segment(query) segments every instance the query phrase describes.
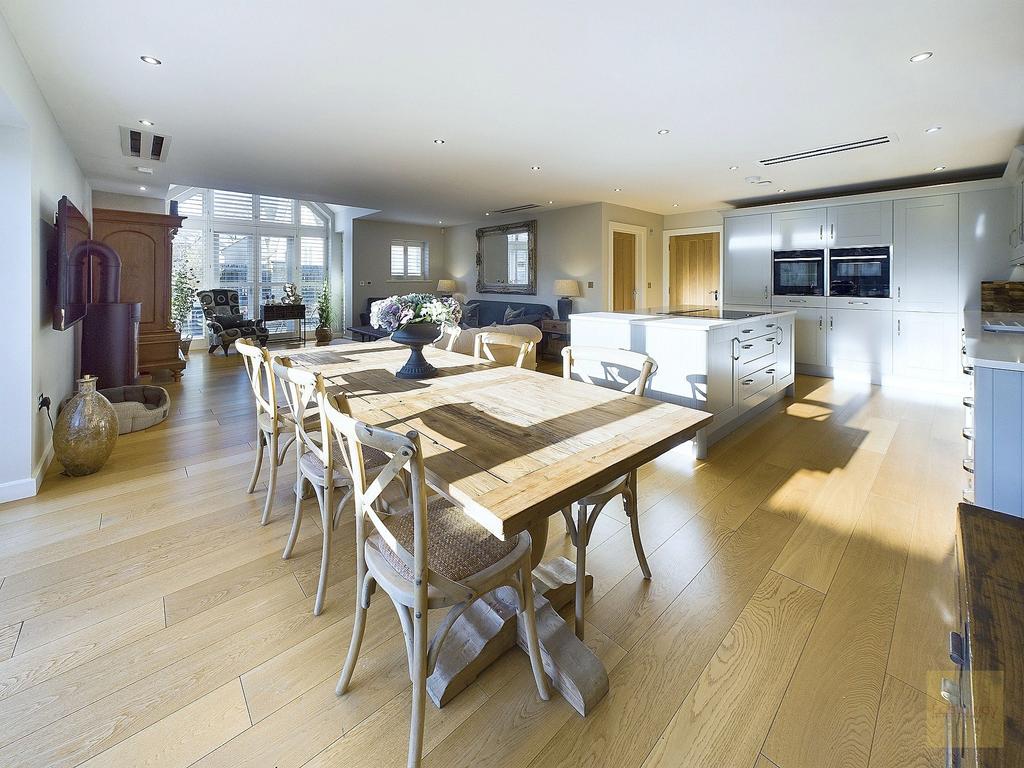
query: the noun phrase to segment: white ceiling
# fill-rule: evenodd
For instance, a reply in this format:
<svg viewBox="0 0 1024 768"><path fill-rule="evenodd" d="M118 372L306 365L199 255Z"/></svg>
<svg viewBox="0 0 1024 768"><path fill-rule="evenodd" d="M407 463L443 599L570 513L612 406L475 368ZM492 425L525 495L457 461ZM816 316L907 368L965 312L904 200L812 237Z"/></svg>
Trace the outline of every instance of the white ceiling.
<svg viewBox="0 0 1024 768"><path fill-rule="evenodd" d="M0 7L85 172L99 189L126 191L178 183L257 191L380 209L379 217L448 224L478 220L485 210L529 202L567 204L603 200L663 213L723 207L724 201L826 188L926 174L941 163L951 172L1005 163L1024 126L1024 3L1019 0L787 0L783 2L654 0L635 2L526 0L505 4L465 0L438 2L294 0L290 3L194 0L173 3L63 0L0 0ZM120 151L118 125L136 126L143 117L172 138L168 162L143 179ZM885 134L898 136L897 144L763 169L758 159ZM907 58L923 49L936 52L930 60L912 65ZM756 173L774 182L756 189L742 179ZM140 63L142 53L164 60L159 68ZM944 130L928 136L923 130L937 123Z"/></svg>

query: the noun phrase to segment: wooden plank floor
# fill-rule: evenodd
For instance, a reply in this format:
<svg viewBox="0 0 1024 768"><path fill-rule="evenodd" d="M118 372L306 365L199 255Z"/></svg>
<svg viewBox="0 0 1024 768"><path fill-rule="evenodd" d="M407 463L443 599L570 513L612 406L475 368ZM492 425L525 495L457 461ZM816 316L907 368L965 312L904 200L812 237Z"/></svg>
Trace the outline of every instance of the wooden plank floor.
<svg viewBox="0 0 1024 768"><path fill-rule="evenodd" d="M641 470L641 526L655 580L643 581L620 506L610 505L594 531L588 563L595 577L588 617L587 641L610 669L610 692L590 718L581 719L562 700L539 701L523 653L511 651L442 711L428 708L424 763L429 766L523 766L865 768L942 765L941 746L928 741L943 707L931 683L952 668L943 648L956 613L952 548L955 505L960 493L959 400L802 376L796 399L781 403L712 449L708 462L695 461L686 445ZM382 594L371 607L364 650L348 697L332 693L352 629L352 524L338 528L326 613L314 618L310 610L319 564L319 519L307 501L308 519L292 560L280 560L292 506L293 464L281 468L272 524L258 526L266 486L246 495L255 438L250 394L238 356L208 356L199 349L180 384L166 383L173 405L170 419L149 431L121 437L107 467L89 478L67 478L52 468L37 498L0 506L0 759L5 768L97 766L303 766L404 766L410 694L400 625ZM554 517L547 552L572 555L560 518Z"/></svg>

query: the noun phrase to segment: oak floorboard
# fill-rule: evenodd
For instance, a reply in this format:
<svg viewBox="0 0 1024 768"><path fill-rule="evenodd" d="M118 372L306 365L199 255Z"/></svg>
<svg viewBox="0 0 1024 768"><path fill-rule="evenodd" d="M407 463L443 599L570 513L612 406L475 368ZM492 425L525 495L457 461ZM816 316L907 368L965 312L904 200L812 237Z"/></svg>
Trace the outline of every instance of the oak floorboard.
<svg viewBox="0 0 1024 768"><path fill-rule="evenodd" d="M22 626L22 622L16 622L0 628L0 660L5 660L10 658L14 653L16 645Z"/></svg>
<svg viewBox="0 0 1024 768"><path fill-rule="evenodd" d="M915 517L913 508L881 497L871 496L836 573L778 713L761 752L782 768L859 768L867 766L910 539Z"/></svg>
<svg viewBox="0 0 1024 768"><path fill-rule="evenodd" d="M930 698L916 689L890 676L885 677L871 752L869 768L943 768L945 764L945 715L948 710L948 705Z"/></svg>

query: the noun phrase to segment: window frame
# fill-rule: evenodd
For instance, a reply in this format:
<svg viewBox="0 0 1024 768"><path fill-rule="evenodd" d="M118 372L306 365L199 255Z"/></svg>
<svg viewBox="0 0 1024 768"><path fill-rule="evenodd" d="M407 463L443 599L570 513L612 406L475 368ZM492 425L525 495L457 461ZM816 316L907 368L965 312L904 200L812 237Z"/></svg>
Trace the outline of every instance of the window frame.
<svg viewBox="0 0 1024 768"><path fill-rule="evenodd" d="M392 238L390 242L389 254L389 277L388 282L397 283L421 283L430 282L429 273L430 269L429 256L429 244L427 240L416 240L404 238ZM408 250L409 246L419 246L421 250L420 263L421 268L418 275L410 275L408 267ZM397 245L401 245L403 249L403 274L399 275L394 274L391 262L391 252Z"/></svg>

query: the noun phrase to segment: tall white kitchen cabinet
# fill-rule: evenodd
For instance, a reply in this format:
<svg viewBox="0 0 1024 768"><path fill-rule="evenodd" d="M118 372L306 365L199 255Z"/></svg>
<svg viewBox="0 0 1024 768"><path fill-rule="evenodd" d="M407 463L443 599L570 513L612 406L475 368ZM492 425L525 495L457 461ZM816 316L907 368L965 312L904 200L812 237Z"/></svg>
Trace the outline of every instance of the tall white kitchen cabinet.
<svg viewBox="0 0 1024 768"><path fill-rule="evenodd" d="M781 212L772 214L772 250L779 251L822 249L826 248L826 208L815 208Z"/></svg>
<svg viewBox="0 0 1024 768"><path fill-rule="evenodd" d="M884 246L892 243L893 233L893 201L880 201L846 205L832 206L827 209L827 217L826 240L830 248L864 247L869 246Z"/></svg>
<svg viewBox="0 0 1024 768"><path fill-rule="evenodd" d="M932 382L939 380L955 380L961 371L960 360L960 325L957 314L895 311L893 315L893 374L898 377L926 380Z"/></svg>
<svg viewBox="0 0 1024 768"><path fill-rule="evenodd" d="M825 367L828 363L826 352L827 348L827 309L823 307L808 307L796 309L794 334L795 360L797 364L810 366Z"/></svg>
<svg viewBox="0 0 1024 768"><path fill-rule="evenodd" d="M958 312L958 195L950 194L918 198L895 200L894 207L893 247L892 258L892 295L895 311Z"/></svg>
<svg viewBox="0 0 1024 768"><path fill-rule="evenodd" d="M756 215L729 217L724 222L724 256L725 262L724 305L741 305L751 307L770 307L772 276L772 214L757 214Z"/></svg>
<svg viewBox="0 0 1024 768"><path fill-rule="evenodd" d="M892 371L893 343L892 312L882 309L841 309L830 307L826 310L828 314L827 351L828 364L838 376L848 372L868 376L877 383Z"/></svg>

